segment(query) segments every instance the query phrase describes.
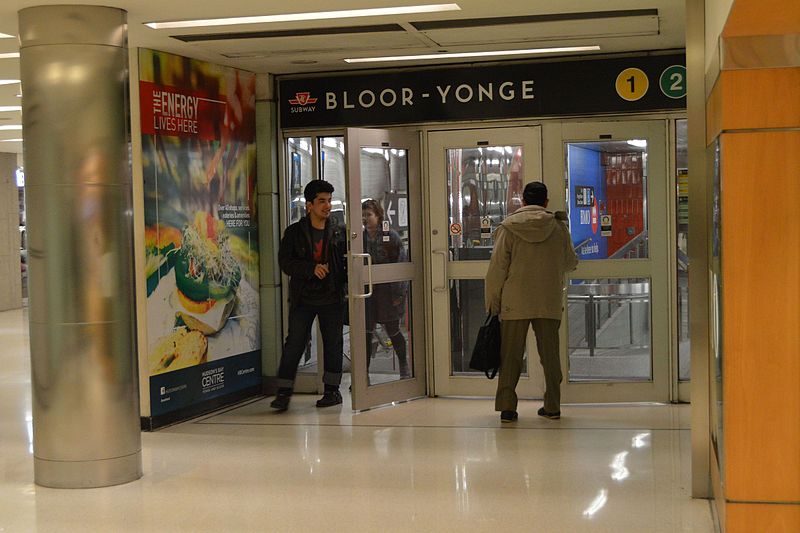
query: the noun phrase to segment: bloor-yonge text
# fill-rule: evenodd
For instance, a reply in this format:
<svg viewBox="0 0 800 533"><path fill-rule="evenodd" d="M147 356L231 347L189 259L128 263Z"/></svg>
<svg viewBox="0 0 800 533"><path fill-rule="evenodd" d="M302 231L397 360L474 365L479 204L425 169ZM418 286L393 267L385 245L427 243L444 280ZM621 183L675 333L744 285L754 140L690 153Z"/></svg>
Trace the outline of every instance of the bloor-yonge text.
<svg viewBox="0 0 800 533"><path fill-rule="evenodd" d="M433 98L445 104L455 101L464 104L474 102L491 102L497 99L505 101L512 101L518 97L523 100L534 100L534 80L524 80L517 86L516 82L508 81L499 83L475 84L464 83L456 85L436 85L434 91L415 94L411 88L405 87L398 89L388 88L378 91L365 89L355 94L346 90L339 93L333 92L325 92L325 106L328 111L339 108L346 109L363 108L367 109L377 105L389 108L397 105L404 106L414 106L415 98L424 99Z"/></svg>

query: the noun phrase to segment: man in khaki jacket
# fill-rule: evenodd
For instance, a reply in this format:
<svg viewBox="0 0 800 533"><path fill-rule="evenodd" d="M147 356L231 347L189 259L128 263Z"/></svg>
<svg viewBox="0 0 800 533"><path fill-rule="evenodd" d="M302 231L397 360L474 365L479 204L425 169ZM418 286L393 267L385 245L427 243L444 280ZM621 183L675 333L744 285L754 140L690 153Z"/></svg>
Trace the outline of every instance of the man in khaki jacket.
<svg viewBox="0 0 800 533"><path fill-rule="evenodd" d="M523 195L523 207L505 219L495 233L495 243L488 272L485 279L485 302L488 313L499 314L501 321L501 364L494 410L501 411L501 422L511 422L518 419L516 387L521 373L525 343L529 325L533 326L546 384L543 407L538 411L538 415L552 419L560 419L560 385L562 378L559 355L559 330L563 309L563 291L566 281L566 273L575 269L578 262L563 212L553 213L547 211L548 195L546 186L539 181L526 184Z"/></svg>

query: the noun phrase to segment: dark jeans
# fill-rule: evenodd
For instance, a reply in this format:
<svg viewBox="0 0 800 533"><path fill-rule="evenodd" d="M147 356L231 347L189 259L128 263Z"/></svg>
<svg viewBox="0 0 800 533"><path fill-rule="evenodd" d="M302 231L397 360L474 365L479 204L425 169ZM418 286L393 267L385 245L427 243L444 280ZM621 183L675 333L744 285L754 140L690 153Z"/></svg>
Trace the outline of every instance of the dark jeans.
<svg viewBox="0 0 800 533"><path fill-rule="evenodd" d="M278 372L278 387L293 388L299 362L311 337L311 329L315 318L319 318L319 325L323 343L323 350L324 370L323 381L326 385L338 387L341 382L343 357L343 321L342 304L337 304L318 306L308 306L300 304L291 307L289 313L289 330L285 342Z"/></svg>

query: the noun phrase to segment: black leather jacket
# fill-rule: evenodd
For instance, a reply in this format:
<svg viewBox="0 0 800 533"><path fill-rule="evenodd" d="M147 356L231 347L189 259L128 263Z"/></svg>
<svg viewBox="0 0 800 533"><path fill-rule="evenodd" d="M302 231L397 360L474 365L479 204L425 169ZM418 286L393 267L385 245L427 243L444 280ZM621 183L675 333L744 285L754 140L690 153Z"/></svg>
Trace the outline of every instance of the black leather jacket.
<svg viewBox="0 0 800 533"><path fill-rule="evenodd" d="M310 218L306 216L287 227L281 240L279 251L279 265L282 271L290 277L290 292L289 297L290 305L328 305L343 302L347 280L346 261L345 257L346 251L345 229L337 224L334 219L329 218L326 222L321 263L329 264L330 274L321 280L314 275L316 263L313 258L313 248Z"/></svg>

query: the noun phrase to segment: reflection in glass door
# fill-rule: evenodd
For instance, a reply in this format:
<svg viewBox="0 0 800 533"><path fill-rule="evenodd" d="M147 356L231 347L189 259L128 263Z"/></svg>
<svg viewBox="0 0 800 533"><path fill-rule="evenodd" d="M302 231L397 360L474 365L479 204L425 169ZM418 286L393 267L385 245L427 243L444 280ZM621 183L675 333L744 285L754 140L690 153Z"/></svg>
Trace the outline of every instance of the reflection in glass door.
<svg viewBox="0 0 800 533"><path fill-rule="evenodd" d="M669 395L670 307L667 238L668 230L665 122L564 124L563 156L570 230L575 250L580 262L567 287L566 326L561 329L567 340L566 382L563 389L564 401L629 401L667 400Z"/></svg>
<svg viewBox="0 0 800 533"><path fill-rule="evenodd" d="M379 130L348 129L346 135L348 180L350 253L349 270L349 291L350 349L352 369L352 393L353 408L358 410L424 395L425 387L423 270L421 264L421 231L419 161L417 135Z"/></svg>
<svg viewBox="0 0 800 533"><path fill-rule="evenodd" d="M522 191L526 182L542 180L540 127L509 128L432 132L429 136L429 169L431 185L431 281L433 289L433 313L432 328L436 395L494 395L497 382L487 380L482 373L471 370L468 365L478 330L485 320L484 297L484 280L493 247L493 231L504 218L522 206ZM538 363L528 368L529 354L538 360L532 333L529 337L519 390L521 396L541 396L543 379ZM560 184L556 181L554 190L560 190Z"/></svg>

